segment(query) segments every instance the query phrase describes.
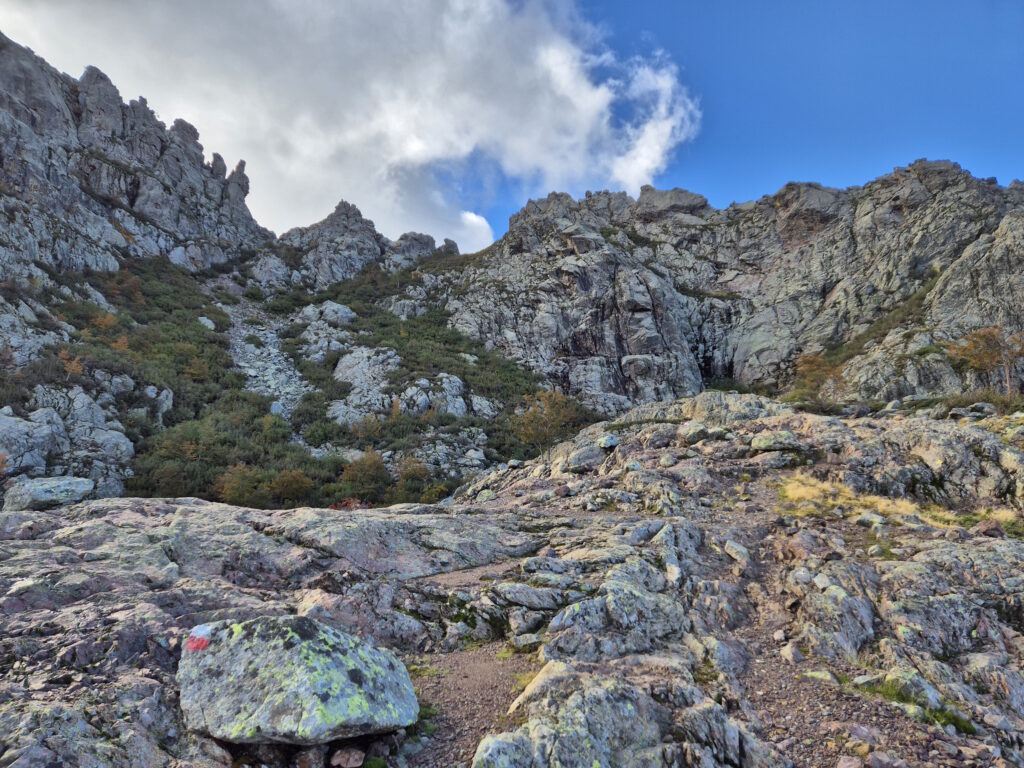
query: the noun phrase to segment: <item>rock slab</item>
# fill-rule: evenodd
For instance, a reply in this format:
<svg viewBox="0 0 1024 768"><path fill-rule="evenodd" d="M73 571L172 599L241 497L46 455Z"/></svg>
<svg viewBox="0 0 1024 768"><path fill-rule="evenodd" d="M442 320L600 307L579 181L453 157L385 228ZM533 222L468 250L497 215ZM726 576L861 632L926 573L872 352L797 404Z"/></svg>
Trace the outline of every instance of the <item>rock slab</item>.
<svg viewBox="0 0 1024 768"><path fill-rule="evenodd" d="M53 477L51 478L20 478L12 483L3 495L3 508L5 512L32 510L42 510L80 501L93 492L95 485L92 479L71 477Z"/></svg>
<svg viewBox="0 0 1024 768"><path fill-rule="evenodd" d="M186 639L177 675L181 691L181 706L189 728L232 743L272 742L301 745L321 744L337 739L384 732L409 725L416 721L420 710L408 672L395 655L306 617L261 618L238 623L223 621L194 627Z"/></svg>

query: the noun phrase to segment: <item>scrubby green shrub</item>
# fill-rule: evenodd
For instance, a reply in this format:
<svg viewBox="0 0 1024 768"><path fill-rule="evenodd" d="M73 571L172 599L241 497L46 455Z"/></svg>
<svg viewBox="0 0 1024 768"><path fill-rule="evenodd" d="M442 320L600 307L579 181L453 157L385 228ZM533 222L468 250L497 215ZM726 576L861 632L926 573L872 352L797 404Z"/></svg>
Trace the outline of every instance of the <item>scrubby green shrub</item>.
<svg viewBox="0 0 1024 768"><path fill-rule="evenodd" d="M275 499L283 503L301 503L310 498L313 488L313 482L301 468L281 471L270 484L270 490Z"/></svg>
<svg viewBox="0 0 1024 768"><path fill-rule="evenodd" d="M214 481L213 492L219 500L230 504L260 507L264 507L268 505L270 498L266 485L264 474L255 468L239 464L230 467Z"/></svg>
<svg viewBox="0 0 1024 768"><path fill-rule="evenodd" d="M572 398L558 392L543 390L524 397L522 410L511 419L512 428L522 442L538 452L549 450L554 443L566 437L587 421L587 415L583 408Z"/></svg>
<svg viewBox="0 0 1024 768"><path fill-rule="evenodd" d="M395 502L409 502L420 501L432 478L428 469L425 465L418 461L409 459L400 466L397 481L393 490L392 497Z"/></svg>
<svg viewBox="0 0 1024 768"><path fill-rule="evenodd" d="M310 295L298 290L293 290L289 292L276 294L262 305L265 310L274 314L283 315L289 314L311 303Z"/></svg>
<svg viewBox="0 0 1024 768"><path fill-rule="evenodd" d="M268 413L269 405L267 398L242 390L228 390L195 419L185 421L152 435L139 446L134 466L135 474L128 482L130 492L146 496L197 496L262 507L299 504L324 507L347 496L338 483L346 464L338 456L312 457L306 449L291 441L292 430L283 418Z"/></svg>
<svg viewBox="0 0 1024 768"><path fill-rule="evenodd" d="M346 497L355 498L367 502L377 502L384 499L393 482L392 477L380 455L374 451L369 451L348 465L342 474L341 483Z"/></svg>

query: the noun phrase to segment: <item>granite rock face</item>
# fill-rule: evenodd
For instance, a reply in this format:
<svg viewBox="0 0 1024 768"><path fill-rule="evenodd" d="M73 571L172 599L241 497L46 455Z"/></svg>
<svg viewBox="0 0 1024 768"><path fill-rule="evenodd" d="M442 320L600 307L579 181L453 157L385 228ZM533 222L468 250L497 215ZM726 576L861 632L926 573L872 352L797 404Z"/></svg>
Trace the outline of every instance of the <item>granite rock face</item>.
<svg viewBox="0 0 1024 768"><path fill-rule="evenodd" d="M725 378L756 386L784 387L792 380L794 359L800 354L844 349L842 396L866 400L958 392L987 383L953 368L940 345L978 327L1000 325L1014 331L1024 328L1020 307L1024 228L1024 187L975 178L952 163L920 161L860 187L841 190L791 183L774 195L717 211L701 197L681 190L659 191L646 186L636 201L623 193L596 193L578 201L560 193L530 203L511 219L508 233L457 276L442 297L456 328L489 342L605 412L698 391L707 380Z"/></svg>
<svg viewBox="0 0 1024 768"><path fill-rule="evenodd" d="M6 37L0 37L0 205L9 223L0 234L0 265L8 277L43 277L36 261L58 271L117 270L117 257L148 258L160 255L191 269L202 269L236 256L240 249L262 243L270 234L256 225L243 201L250 187L242 161L229 175L219 154L206 164L196 129L180 119L169 128L159 121L143 99L124 104L116 88L102 72L90 66L78 80L62 74Z"/></svg>
<svg viewBox="0 0 1024 768"><path fill-rule="evenodd" d="M332 284L352 277L368 265L379 265L390 272L411 267L437 250L434 239L430 236L418 233L406 233L394 242L378 233L372 221L365 219L355 205L342 201L329 216L316 224L291 230L280 237L278 250L286 254L297 267L289 278L290 282L302 284L315 289L322 289ZM266 260L261 263L261 269L271 277L264 283L269 285L282 282L277 263L284 264L278 257L269 257L278 261ZM451 241L446 241L445 248L457 250L457 246Z"/></svg>

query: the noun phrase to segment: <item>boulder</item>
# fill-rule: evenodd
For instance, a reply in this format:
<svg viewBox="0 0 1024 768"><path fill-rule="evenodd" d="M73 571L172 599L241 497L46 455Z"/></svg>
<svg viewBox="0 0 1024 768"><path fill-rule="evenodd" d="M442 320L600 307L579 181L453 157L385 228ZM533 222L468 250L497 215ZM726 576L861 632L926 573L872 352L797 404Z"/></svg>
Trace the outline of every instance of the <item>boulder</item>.
<svg viewBox="0 0 1024 768"><path fill-rule="evenodd" d="M802 445L792 433L786 430L781 430L777 431L763 432L754 436L750 445L752 451L759 452L784 451L797 451L802 449Z"/></svg>
<svg viewBox="0 0 1024 768"><path fill-rule="evenodd" d="M325 321L333 325L343 325L353 322L357 317L356 313L346 306L330 300L326 300L320 307L320 317Z"/></svg>
<svg viewBox="0 0 1024 768"><path fill-rule="evenodd" d="M40 474L46 471L48 460L51 456L67 452L71 448L65 426L57 412L50 408L42 408L33 412L25 419L19 418L12 413L0 413L0 453L6 457L5 463L9 472L18 473Z"/></svg>
<svg viewBox="0 0 1024 768"><path fill-rule="evenodd" d="M307 617L289 617L263 618L237 623L226 621L196 626L187 637L177 675L185 721L190 729L233 743L271 742L311 746L339 739L391 731L416 722L419 708L408 672L397 656Z"/></svg>
<svg viewBox="0 0 1024 768"><path fill-rule="evenodd" d="M12 482L3 495L4 502L3 510L7 512L29 510L43 510L80 501L93 492L95 485L92 479L72 477L54 477L50 478L20 478Z"/></svg>

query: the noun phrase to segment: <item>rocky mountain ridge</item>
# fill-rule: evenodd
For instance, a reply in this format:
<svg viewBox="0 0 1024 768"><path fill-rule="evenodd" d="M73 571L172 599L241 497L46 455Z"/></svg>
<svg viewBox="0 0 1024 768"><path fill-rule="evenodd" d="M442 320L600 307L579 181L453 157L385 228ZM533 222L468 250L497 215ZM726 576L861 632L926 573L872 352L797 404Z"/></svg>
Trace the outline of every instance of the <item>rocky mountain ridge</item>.
<svg viewBox="0 0 1024 768"><path fill-rule="evenodd" d="M952 163L920 162L848 191L797 183L763 199L719 210L686 190L554 195L526 204L497 243L475 255L411 232L391 242L347 202L318 224L274 236L249 215L244 167L206 159L193 126L161 123L142 99L126 104L98 69L72 79L0 35L0 482L0 767L265 765L274 768L654 768L1024 766L1024 411L979 401L952 409L938 398L994 385L988 376L955 365L944 345L981 326L1023 329L1024 186L976 179ZM526 397L551 386L589 405L569 439L540 451L510 428ZM713 384L785 391L808 352L830 367L838 417L766 397L704 388Z"/></svg>
<svg viewBox="0 0 1024 768"><path fill-rule="evenodd" d="M509 233L431 292L450 314L453 326L487 342L604 412L699 391L709 382L726 379L745 386L782 391L794 381L794 361L803 353L826 353L838 360L845 383L837 399L885 401L910 395L944 395L989 383L953 367L941 345L979 327L1000 326L1016 332L1024 326L1020 310L1024 183L1001 187L992 180L978 180L952 163L920 161L864 186L839 191L814 184L789 184L775 195L716 211L703 197L681 190L660 191L646 186L637 201L622 193L593 193L578 201L560 193L530 203L510 219ZM408 298L421 298L422 289L407 286Z"/></svg>
<svg viewBox="0 0 1024 768"><path fill-rule="evenodd" d="M716 210L695 193L646 187L636 200L623 193L553 194L512 216L507 234L479 254L459 254L456 244L410 232L391 242L345 201L321 222L276 236L256 224L247 208L244 162L229 174L219 154L207 163L195 129L180 119L167 129L142 99L125 104L110 79L91 67L78 80L59 73L31 52L2 37L0 200L8 224L0 233L0 360L7 379L0 388L7 475L77 476L94 481L95 493L117 495L127 482L138 493L215 495L213 479L190 480L184 463L159 465L164 429L202 421L219 400L248 390L267 400L259 406L284 421L275 428L281 454L298 445L314 459L348 462L370 449L380 452L393 475L411 461L452 482L496 461L529 454L507 426L527 393L546 386L562 390L601 415L697 392L710 385L783 393L793 385L798 357L818 353L834 372L831 399L859 403L944 396L993 386L995 377L957 366L944 345L981 326L1021 330L1023 185L976 179L952 163L920 161L865 185L843 191L796 183L760 200ZM217 472L252 464L257 452L238 449L226 454ZM251 501L266 504L275 477L267 474ZM287 471L335 471L303 463L291 452Z"/></svg>

